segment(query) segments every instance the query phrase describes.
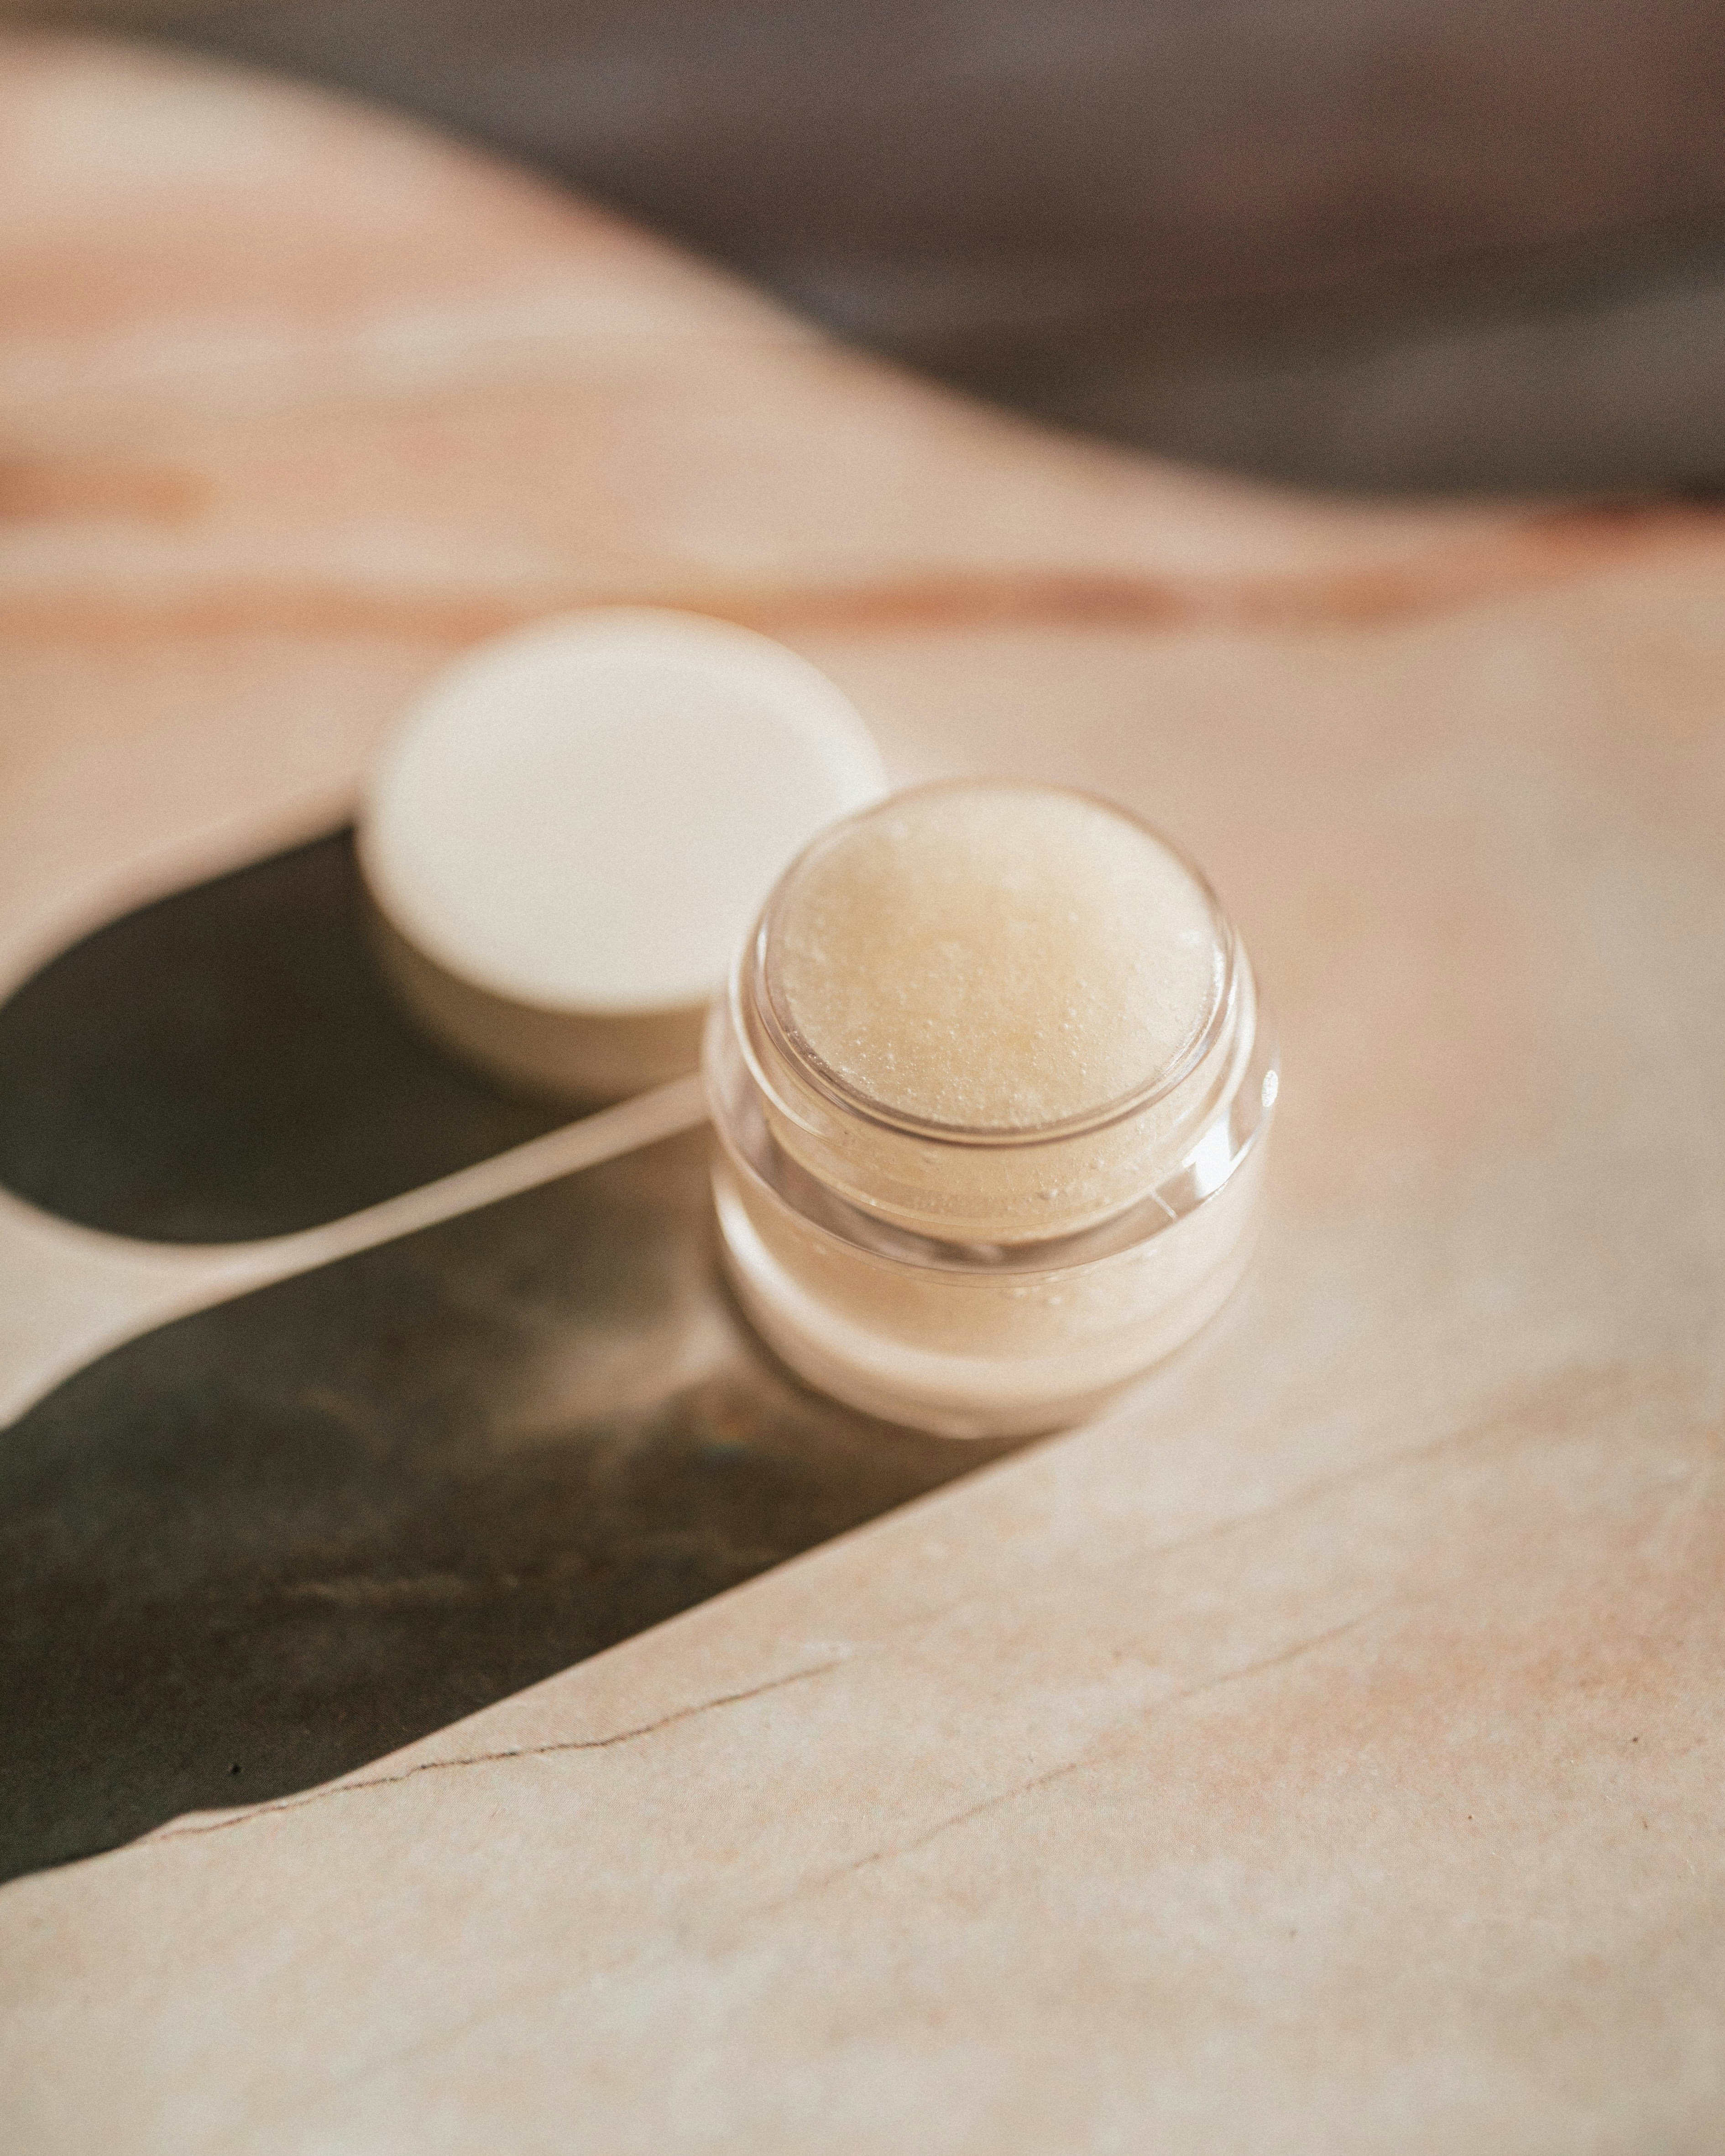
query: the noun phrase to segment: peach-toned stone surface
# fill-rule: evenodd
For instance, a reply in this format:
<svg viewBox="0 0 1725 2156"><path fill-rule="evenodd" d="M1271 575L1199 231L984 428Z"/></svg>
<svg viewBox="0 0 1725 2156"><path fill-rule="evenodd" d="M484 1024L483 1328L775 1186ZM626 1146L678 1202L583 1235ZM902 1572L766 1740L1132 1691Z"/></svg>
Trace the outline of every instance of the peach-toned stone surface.
<svg viewBox="0 0 1725 2156"><path fill-rule="evenodd" d="M765 625L826 666L870 715L901 774L1008 767L1107 790L1178 832L1211 868L1280 1010L1286 1074L1262 1255L1238 1301L1127 1410L1015 1458L322 1791L170 1825L144 1842L0 1892L0 2111L8 2150L1558 2151L1702 2152L1725 2145L1725 525L1712 515L1324 508L1154 468L968 408L828 346L733 285L587 211L376 116L111 45L17 42L0 66L0 967L8 979L134 897L326 823L401 699L475 635L587 598L667 598Z"/></svg>

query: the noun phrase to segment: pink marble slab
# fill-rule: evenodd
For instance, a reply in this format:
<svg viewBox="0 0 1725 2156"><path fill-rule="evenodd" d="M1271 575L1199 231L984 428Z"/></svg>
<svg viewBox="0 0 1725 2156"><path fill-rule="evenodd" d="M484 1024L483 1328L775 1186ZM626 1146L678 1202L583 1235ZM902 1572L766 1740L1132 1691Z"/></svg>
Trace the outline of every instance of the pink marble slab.
<svg viewBox="0 0 1725 2156"><path fill-rule="evenodd" d="M559 2149L1705 2151L1725 2139L1725 528L1714 514L1319 505L1152 465L962 403L832 346L726 279L497 167L359 108L111 44L17 40L0 77L0 971L8 983L124 905L328 823L401 701L449 654L487 630L588 598L670 598L768 626L829 669L871 718L899 774L1009 767L1104 789L1156 817L1206 861L1258 959L1282 1024L1286 1084L1261 1257L1236 1304L1127 1410L973 1478L336 1784L251 1810L179 1820L123 1851L0 1892L0 2112L18 2150ZM41 1222L0 1205L0 1296L12 1241Z"/></svg>

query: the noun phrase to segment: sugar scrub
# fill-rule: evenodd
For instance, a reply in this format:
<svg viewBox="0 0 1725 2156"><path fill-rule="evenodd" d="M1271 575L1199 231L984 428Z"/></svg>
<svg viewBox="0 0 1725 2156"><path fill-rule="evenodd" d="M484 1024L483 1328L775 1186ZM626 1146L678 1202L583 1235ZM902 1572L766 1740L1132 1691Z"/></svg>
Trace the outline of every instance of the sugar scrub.
<svg viewBox="0 0 1725 2156"><path fill-rule="evenodd" d="M869 1411L955 1436L1013 1435L1058 1425L1098 1407L1189 1336L1228 1295L1245 1262L1276 1072L1246 954L1201 875L1176 848L1120 808L1080 794L1017 781L986 779L930 786L889 799L823 834L784 874L734 967L729 995L710 1022L706 1067L720 1138L715 1188L726 1260L743 1306L780 1357L814 1384Z"/></svg>

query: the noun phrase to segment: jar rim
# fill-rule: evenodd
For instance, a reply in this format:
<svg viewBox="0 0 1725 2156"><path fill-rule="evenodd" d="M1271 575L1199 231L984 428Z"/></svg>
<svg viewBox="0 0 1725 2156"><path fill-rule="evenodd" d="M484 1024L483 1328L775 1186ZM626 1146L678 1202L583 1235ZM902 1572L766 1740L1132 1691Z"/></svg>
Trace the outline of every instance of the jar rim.
<svg viewBox="0 0 1725 2156"><path fill-rule="evenodd" d="M794 1074L830 1106L882 1130L932 1144L970 1148L1004 1148L1056 1144L1106 1130L1148 1111L1183 1086L1214 1048L1236 998L1239 939L1208 877L1187 850L1158 827L1120 803L1086 790L1021 777L979 774L933 781L899 791L825 828L796 856L780 878L733 966L731 995L746 1054L755 1063L742 1004L745 995L773 1046ZM1133 1089L1071 1116L1034 1125L968 1125L922 1117L880 1101L845 1080L811 1045L781 1005L771 961L773 929L799 876L812 862L857 825L906 802L937 793L1008 790L1051 795L1084 803L1137 829L1174 860L1193 882L1206 907L1222 963L1215 969L1203 1015L1175 1055ZM757 1081L767 1085L767 1073L757 1067Z"/></svg>

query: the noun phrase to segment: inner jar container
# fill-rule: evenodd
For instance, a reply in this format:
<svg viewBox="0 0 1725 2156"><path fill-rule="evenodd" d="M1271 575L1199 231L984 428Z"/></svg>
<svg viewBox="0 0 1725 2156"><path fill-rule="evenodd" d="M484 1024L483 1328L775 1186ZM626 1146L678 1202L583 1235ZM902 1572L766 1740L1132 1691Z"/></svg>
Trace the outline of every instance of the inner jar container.
<svg viewBox="0 0 1725 2156"><path fill-rule="evenodd" d="M725 1260L737 1296L757 1329L788 1367L816 1387L867 1412L953 1437L1014 1437L1060 1426L1096 1411L1191 1336L1227 1297L1249 1258L1266 1135L1278 1086L1273 1047L1245 948L1199 870L1170 841L1111 803L1024 782L986 779L913 789L830 829L791 865L740 952L707 1030L705 1070L717 1137L713 1180ZM967 1036L962 993L933 1026L915 998L948 993L952 939L922 938L914 874L899 875L895 836L921 837L924 870L947 825L969 846L999 825L1001 950L982 959L1004 973L1025 963L1011 933L1022 924L1033 947L1014 1014L1028 1055L1064 1050L1051 1116L1008 1099L983 1066L967 1091L966 1053L1010 1061L985 1022ZM1090 849L1073 873L1094 885L1096 840L1128 851L1124 890L1144 919L1094 917L1109 937L1138 937L1145 956L1128 981L1159 965L1178 993L1148 997L1142 1026L1091 1011L1107 1038L1069 1045L1059 936L1085 932L1084 906L1065 906L1058 881L1012 889L1019 824L1036 839L1040 819L1059 844ZM989 1120L952 1122L916 1096L922 1091L983 1100ZM870 846L886 866L857 894L845 874ZM874 1023L875 1082L848 1050ZM1047 1024L1024 1019L1040 983L1049 992Z"/></svg>

